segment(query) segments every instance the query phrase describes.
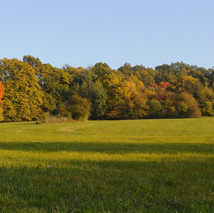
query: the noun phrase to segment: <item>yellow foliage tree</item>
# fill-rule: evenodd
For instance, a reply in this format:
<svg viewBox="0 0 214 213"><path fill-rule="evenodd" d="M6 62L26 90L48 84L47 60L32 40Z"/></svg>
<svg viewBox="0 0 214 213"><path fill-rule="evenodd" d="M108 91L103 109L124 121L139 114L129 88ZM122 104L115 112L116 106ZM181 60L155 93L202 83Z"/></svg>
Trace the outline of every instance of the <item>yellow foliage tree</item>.
<svg viewBox="0 0 214 213"><path fill-rule="evenodd" d="M40 107L43 101L43 94L40 86L38 82L38 79L35 74L35 69L26 62L23 62L16 59L8 59L4 58L6 59L0 60L1 79L4 84L5 90L3 105L3 112L5 121L25 121L29 120L36 119L40 111Z"/></svg>
<svg viewBox="0 0 214 213"><path fill-rule="evenodd" d="M191 76L185 75L183 75L179 77L176 84L176 87L172 87L172 88L177 90L178 91L183 91L187 90L191 87L198 82L198 79Z"/></svg>

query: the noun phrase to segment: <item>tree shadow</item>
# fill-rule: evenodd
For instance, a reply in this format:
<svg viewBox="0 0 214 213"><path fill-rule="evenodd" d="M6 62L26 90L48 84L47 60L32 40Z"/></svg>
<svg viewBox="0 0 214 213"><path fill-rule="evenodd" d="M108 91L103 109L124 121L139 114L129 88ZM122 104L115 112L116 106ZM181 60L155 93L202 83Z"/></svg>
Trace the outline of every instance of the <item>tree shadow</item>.
<svg viewBox="0 0 214 213"><path fill-rule="evenodd" d="M116 142L106 143L102 143L68 142L27 142L23 143L15 142L9 142L5 143L1 142L0 145L0 149L9 150L35 151L51 152L62 151L88 152L97 153L97 152L102 153L128 153L132 152L139 153L182 153L186 152L197 153L213 153L214 149L214 144L194 143L196 144L188 143L133 143L120 143Z"/></svg>
<svg viewBox="0 0 214 213"><path fill-rule="evenodd" d="M39 167L12 167L10 168L0 167L0 182L4 183L0 187L1 199L0 210L10 211L15 210L22 210L26 212L36 211L51 212L72 212L73 208L78 212L102 212L104 206L106 211L115 212L126 212L133 210L132 212L148 211L169 212L179 211L180 212L192 212L192 206L198 210L206 210L203 208L212 208L211 197L208 197L211 186L206 183L211 183L213 175L213 166L208 162L154 162L150 161L146 162L140 162L132 161L128 162L118 161L105 161L101 162L93 161L87 162L80 160L66 160L60 163L72 165L64 168L53 166L49 168ZM4 205L6 209L1 209Z"/></svg>

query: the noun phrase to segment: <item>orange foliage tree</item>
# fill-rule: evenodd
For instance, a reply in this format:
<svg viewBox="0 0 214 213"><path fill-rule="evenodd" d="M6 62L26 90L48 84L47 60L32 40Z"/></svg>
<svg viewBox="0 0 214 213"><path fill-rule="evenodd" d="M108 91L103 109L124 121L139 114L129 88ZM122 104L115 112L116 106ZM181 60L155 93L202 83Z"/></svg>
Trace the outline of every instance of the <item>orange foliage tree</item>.
<svg viewBox="0 0 214 213"><path fill-rule="evenodd" d="M155 83L151 86L156 89L157 88L158 88L163 91L164 91L168 88L172 86L173 85L168 82L162 82L164 81L160 82L159 84Z"/></svg>
<svg viewBox="0 0 214 213"><path fill-rule="evenodd" d="M0 102L1 104L4 92L4 87L1 81L0 82Z"/></svg>

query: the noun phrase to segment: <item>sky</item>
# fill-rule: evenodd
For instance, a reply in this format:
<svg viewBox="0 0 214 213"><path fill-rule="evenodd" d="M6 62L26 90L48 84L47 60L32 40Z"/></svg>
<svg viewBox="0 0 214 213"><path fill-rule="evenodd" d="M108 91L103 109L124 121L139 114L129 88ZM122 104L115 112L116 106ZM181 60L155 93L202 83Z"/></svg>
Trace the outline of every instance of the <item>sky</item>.
<svg viewBox="0 0 214 213"><path fill-rule="evenodd" d="M98 0L0 0L0 58L15 58L22 59L23 55L31 55L38 58L44 63L48 63L61 68L65 63L75 67L93 65L99 62L105 62L113 69L117 69L127 62L133 66L138 64L148 67L153 67L167 63L182 61L188 64L201 66L207 68L214 67L214 0Z"/></svg>

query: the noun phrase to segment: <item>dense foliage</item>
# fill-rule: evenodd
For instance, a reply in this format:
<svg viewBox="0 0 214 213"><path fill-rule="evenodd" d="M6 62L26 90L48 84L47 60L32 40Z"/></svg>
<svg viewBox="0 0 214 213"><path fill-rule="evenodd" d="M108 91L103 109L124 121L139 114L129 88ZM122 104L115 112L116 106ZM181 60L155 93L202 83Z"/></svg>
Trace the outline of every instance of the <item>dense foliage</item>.
<svg viewBox="0 0 214 213"><path fill-rule="evenodd" d="M4 94L4 87L2 83L1 82L0 80L0 121L4 120L3 119L3 110L1 106L2 99Z"/></svg>
<svg viewBox="0 0 214 213"><path fill-rule="evenodd" d="M193 66L180 62L158 66L154 69L145 67L141 65L132 66L126 63L117 70L113 70L105 63L98 63L92 67L86 69L82 67L76 68L66 65L62 69L54 67L49 64L44 64L37 58L30 56L24 56L22 61L15 59L4 59L0 60L0 97L0 120L9 121L19 121L36 120L44 114L52 115L60 117L68 117L74 119L131 119L154 118L183 118L205 116L214 116L214 69L206 69L201 67Z"/></svg>

